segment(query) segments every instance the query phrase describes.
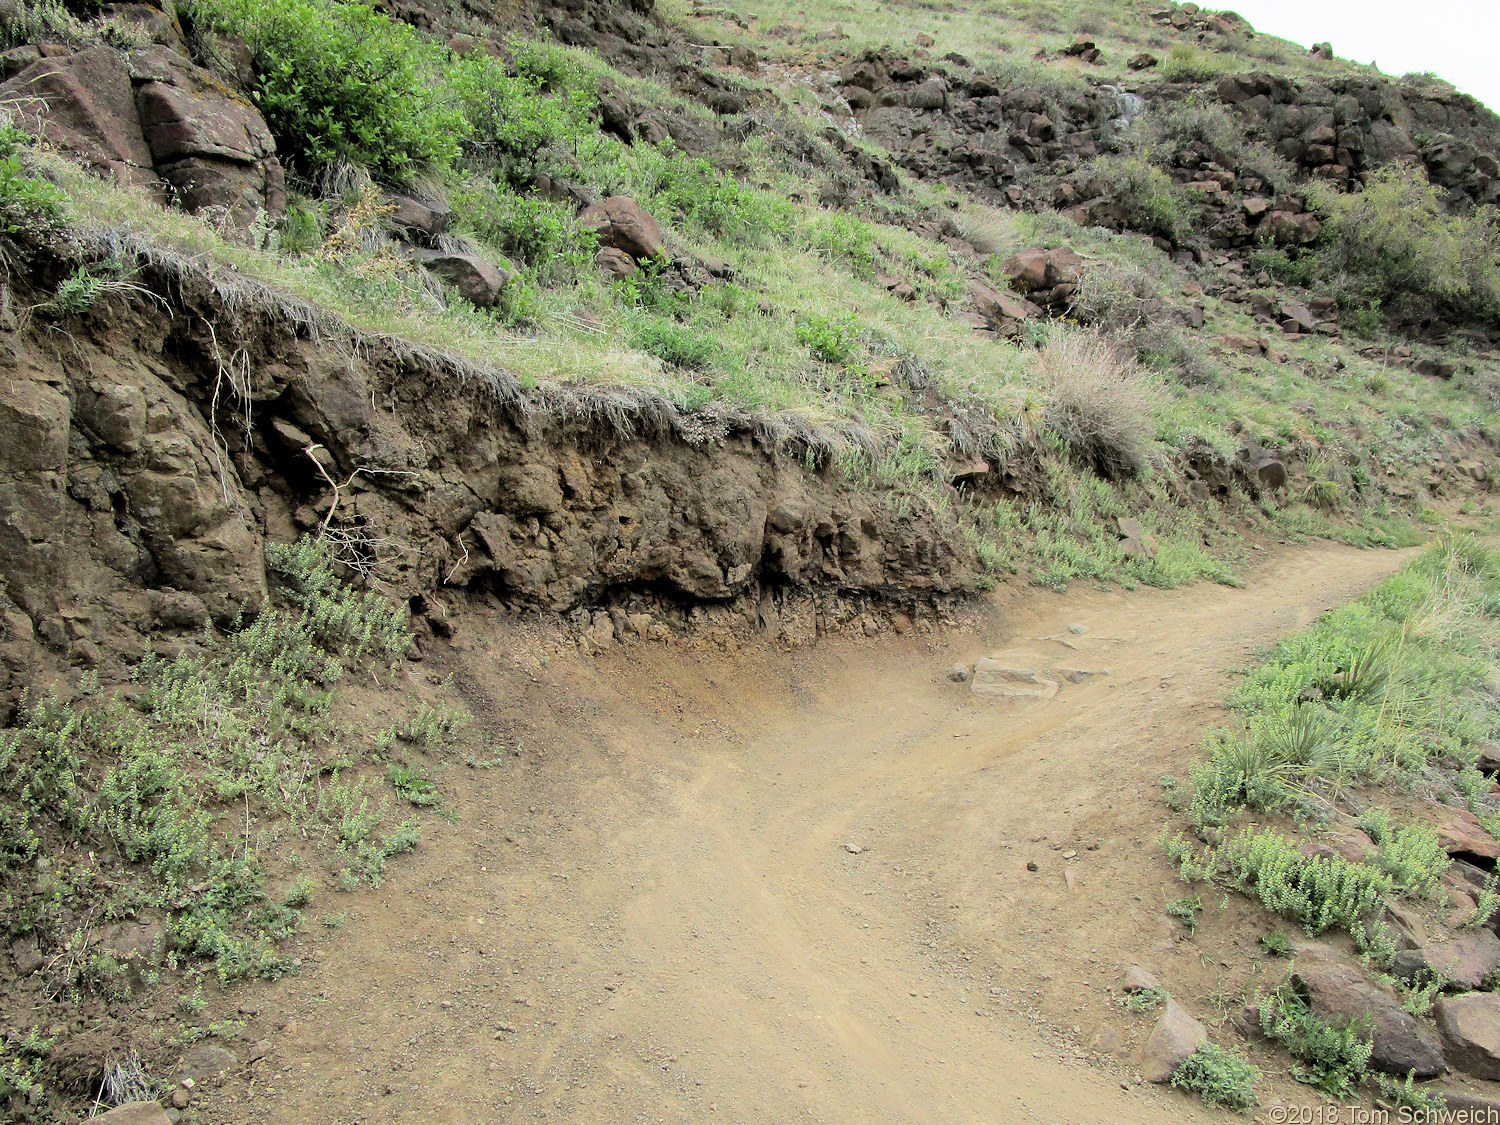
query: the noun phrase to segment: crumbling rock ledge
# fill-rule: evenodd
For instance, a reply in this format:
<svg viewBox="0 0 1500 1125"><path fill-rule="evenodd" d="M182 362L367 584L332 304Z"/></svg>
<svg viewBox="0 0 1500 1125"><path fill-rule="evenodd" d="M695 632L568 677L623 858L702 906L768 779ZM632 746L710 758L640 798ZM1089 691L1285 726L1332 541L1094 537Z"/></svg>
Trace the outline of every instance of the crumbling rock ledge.
<svg viewBox="0 0 1500 1125"><path fill-rule="evenodd" d="M139 656L151 629L198 628L206 616L222 625L255 613L267 593L263 546L326 526L342 557L377 589L421 607L458 590L558 612L616 601L629 594L694 603L744 598L757 607L782 590L839 592L908 604L975 590L980 570L952 516L848 480L830 465L834 436L794 421L721 412L682 413L658 396L626 389L524 388L513 377L391 338L369 336L233 272L214 274L156 251L134 277L147 291L112 295L62 324L37 316L0 326L0 575L5 595L4 690L25 684L33 649L84 665ZM55 250L40 248L26 275L35 291L13 293L11 308L38 304L76 264Z"/></svg>

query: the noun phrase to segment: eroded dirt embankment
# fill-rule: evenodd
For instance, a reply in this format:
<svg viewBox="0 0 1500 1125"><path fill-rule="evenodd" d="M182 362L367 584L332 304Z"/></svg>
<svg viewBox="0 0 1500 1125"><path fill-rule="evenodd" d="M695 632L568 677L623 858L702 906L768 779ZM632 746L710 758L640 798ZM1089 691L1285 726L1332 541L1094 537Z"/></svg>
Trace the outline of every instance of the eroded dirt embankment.
<svg viewBox="0 0 1500 1125"><path fill-rule="evenodd" d="M951 513L852 482L830 466L832 436L798 421L707 411L688 414L650 393L582 386L526 388L509 375L387 338L359 335L314 310L236 276L160 259L143 264L132 289L102 298L84 314L57 321L40 309L0 324L0 574L7 598L6 661L11 701L36 679L35 648L77 664L126 663L142 654L146 630L199 630L205 613L222 625L256 609L267 594L262 546L326 527L339 555L383 592L412 600L419 632L452 628L445 598L490 593L513 606L568 612L608 602L611 612L581 613L574 624L601 634L651 634L683 623L692 606L759 622L780 615L790 595L817 592L829 602L797 611L815 628L814 612L850 612L867 595L931 616L935 600L975 589L978 567ZM35 290L10 293L10 309L42 304L73 264L40 251L29 275Z"/></svg>
<svg viewBox="0 0 1500 1125"><path fill-rule="evenodd" d="M602 657L538 658L535 643L501 615L476 613L431 670L451 672L480 724L520 751L498 768L463 773L455 823L435 828L382 892L353 895L346 929L301 939L302 975L225 1001L251 1014L238 1053L265 1053L196 1101L211 1121L250 1122L662 1121L991 1122L1171 1122L1220 1120L1188 1095L1137 1083L1139 1048L1153 1021L1118 1006L1120 969L1145 964L1225 1045L1246 1046L1215 1001L1254 980L1253 908L1235 899L1187 942L1162 909L1181 889L1153 841L1164 814L1158 778L1182 769L1217 712L1229 668L1391 573L1403 555L1324 546L1288 552L1253 571L1246 589L998 594L978 631L827 641L810 650L743 649L732 657L643 645ZM1044 701L1004 701L977 695L943 675L954 660L1017 647L1054 651L1097 675ZM1264 1097L1308 1098L1269 1054Z"/></svg>

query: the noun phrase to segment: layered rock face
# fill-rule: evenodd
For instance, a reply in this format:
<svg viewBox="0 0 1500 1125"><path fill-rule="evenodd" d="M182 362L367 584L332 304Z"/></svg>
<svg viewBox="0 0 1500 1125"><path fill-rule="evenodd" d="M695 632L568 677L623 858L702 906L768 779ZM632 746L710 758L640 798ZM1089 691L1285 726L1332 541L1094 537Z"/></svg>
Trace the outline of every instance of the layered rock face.
<svg viewBox="0 0 1500 1125"><path fill-rule="evenodd" d="M610 392L595 400L554 390L528 396L503 375L456 369L449 361L379 340L356 341L267 304L240 318L228 302L251 299L190 275L170 283L174 309L142 298L110 299L71 323L66 349L45 329L0 331L0 581L8 601L3 656L11 688L25 684L33 639L81 665L140 656L143 634L155 626L198 627L206 615L223 625L255 612L267 593L262 545L328 525L347 560L387 593L417 601L437 590L489 592L511 603L564 611L636 591L685 602L721 601L783 589L826 589L908 601L973 590L979 577L972 551L947 515L894 505L880 492L809 465L808 445L784 441L751 419L677 414L667 403ZM40 286L67 274L70 262L37 263ZM136 278L168 293L168 282L147 267Z"/></svg>
<svg viewBox="0 0 1500 1125"><path fill-rule="evenodd" d="M4 58L12 76L0 86L0 98L14 105L19 124L77 159L124 182L145 186L192 212L217 211L234 227L250 226L260 213L271 219L285 211L285 183L275 144L261 112L241 93L169 46L156 44L126 53L104 45L71 52L59 46L17 48Z"/></svg>

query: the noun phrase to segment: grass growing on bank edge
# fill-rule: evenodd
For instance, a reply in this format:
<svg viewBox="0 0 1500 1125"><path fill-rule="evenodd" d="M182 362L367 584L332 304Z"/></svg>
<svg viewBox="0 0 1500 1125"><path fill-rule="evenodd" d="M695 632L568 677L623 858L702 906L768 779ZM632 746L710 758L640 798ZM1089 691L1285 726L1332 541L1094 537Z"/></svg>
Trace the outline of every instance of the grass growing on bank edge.
<svg viewBox="0 0 1500 1125"><path fill-rule="evenodd" d="M126 689L107 696L87 676L76 695L36 698L0 737L0 875L8 902L5 925L9 940L33 942L46 964L42 977L51 996L122 998L143 985L190 991L206 973L225 983L246 976L274 978L294 970L276 945L299 928L304 910L330 885L342 891L381 883L389 860L419 843L420 823L394 811L378 765L388 761L393 793L416 807L437 803L418 762L431 750L441 750L467 719L451 704L425 710L374 736L338 716L342 682L349 673L392 677L410 641L403 608L342 586L315 541L268 550L268 563L284 592L246 627L220 636L210 629L174 659L146 656ZM111 951L110 927L129 918L150 925L153 948L126 962Z"/></svg>
<svg viewBox="0 0 1500 1125"><path fill-rule="evenodd" d="M1168 801L1192 835L1163 833L1162 844L1184 882L1231 886L1312 935L1339 930L1351 936L1367 970L1385 983L1397 948L1389 908L1421 909L1430 936L1488 925L1500 904L1492 882L1474 890L1472 907L1437 916L1452 861L1435 826L1451 819L1444 805L1473 816L1478 830L1500 836L1500 804L1474 762L1500 729L1500 704L1493 690L1500 647L1500 553L1472 533L1448 532L1364 597L1321 616L1312 626L1279 643L1229 696L1239 723L1210 732L1186 785L1164 777ZM1259 999L1261 1028L1299 1060L1291 1074L1331 1097L1349 1097L1367 1077L1378 1081L1382 1094L1403 1106L1436 1105L1434 1094L1367 1071L1372 1036L1368 1023L1324 1020L1285 983ZM1441 981L1414 979L1403 986L1403 1006L1415 1017L1426 1015ZM1269 954L1290 953L1289 941L1278 930L1262 940ZM1319 839L1341 842L1340 854Z"/></svg>

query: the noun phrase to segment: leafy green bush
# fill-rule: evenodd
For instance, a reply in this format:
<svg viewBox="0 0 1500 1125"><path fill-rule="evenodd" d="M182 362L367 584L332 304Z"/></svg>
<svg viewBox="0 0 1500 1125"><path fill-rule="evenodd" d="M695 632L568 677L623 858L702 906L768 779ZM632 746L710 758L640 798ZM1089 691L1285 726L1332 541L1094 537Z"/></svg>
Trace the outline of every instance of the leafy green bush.
<svg viewBox="0 0 1500 1125"><path fill-rule="evenodd" d="M252 51L257 78L257 101L277 141L280 157L294 170L307 175L337 161L353 162L383 176L399 176L429 164L448 165L472 130L444 78L449 53L408 27L356 0L188 0L181 8L197 26L244 39Z"/></svg>
<svg viewBox="0 0 1500 1125"><path fill-rule="evenodd" d="M1440 880L1452 863L1434 829L1421 825L1407 825L1394 831L1382 845L1372 863L1392 878L1394 891L1404 896L1430 898L1437 896Z"/></svg>
<svg viewBox="0 0 1500 1125"><path fill-rule="evenodd" d="M1293 1076L1299 1081L1313 1086L1329 1097L1341 1098L1352 1095L1366 1074L1373 1043L1368 1017L1337 1027L1315 1015L1289 984L1283 984L1260 1004L1261 1027L1267 1036L1282 1043L1303 1064L1292 1069Z"/></svg>
<svg viewBox="0 0 1500 1125"><path fill-rule="evenodd" d="M1343 304L1351 308L1378 302L1380 307L1401 317L1418 318L1440 311L1495 320L1500 319L1500 211L1490 205L1466 214L1449 213L1439 192L1419 166L1398 162L1372 172L1359 193L1326 192L1319 201L1327 213L1321 262L1324 271L1341 279Z"/></svg>
<svg viewBox="0 0 1500 1125"><path fill-rule="evenodd" d="M520 195L501 183L473 177L451 191L448 198L457 220L456 229L468 231L503 252L513 262L521 264L537 282L564 279L587 266L598 243L594 232L580 229L574 220L574 208L531 195Z"/></svg>
<svg viewBox="0 0 1500 1125"><path fill-rule="evenodd" d="M23 131L10 126L0 127L0 236L26 235L35 238L45 238L61 229L66 197L65 193L47 181L29 173L24 165L21 151L32 139Z"/></svg>
<svg viewBox="0 0 1500 1125"><path fill-rule="evenodd" d="M701 371L713 366L722 351L716 341L705 331L664 319L654 318L640 325L632 334L632 345L654 356L671 366Z"/></svg>
<svg viewBox="0 0 1500 1125"><path fill-rule="evenodd" d="M1108 181L1130 227L1175 240L1186 233L1190 226L1192 209L1185 192L1166 173L1141 155L1103 157L1093 163L1094 176Z"/></svg>
<svg viewBox="0 0 1500 1125"><path fill-rule="evenodd" d="M1171 1086L1196 1091L1207 1106L1221 1106L1234 1110L1248 1110L1259 1104L1254 1092L1254 1085L1261 1073L1241 1055L1208 1042L1200 1047L1173 1072Z"/></svg>
<svg viewBox="0 0 1500 1125"><path fill-rule="evenodd" d="M839 318L832 318L814 315L806 317L796 328L796 339L810 350L815 357L825 362L842 365L848 365L858 354L861 330L852 314Z"/></svg>
<svg viewBox="0 0 1500 1125"><path fill-rule="evenodd" d="M481 51L456 59L447 69L447 81L462 108L467 127L463 140L466 153L478 163L495 168L506 184L518 187L528 182L548 147L570 150L594 131L592 115L597 102L586 75L559 50L513 40L509 67Z"/></svg>

